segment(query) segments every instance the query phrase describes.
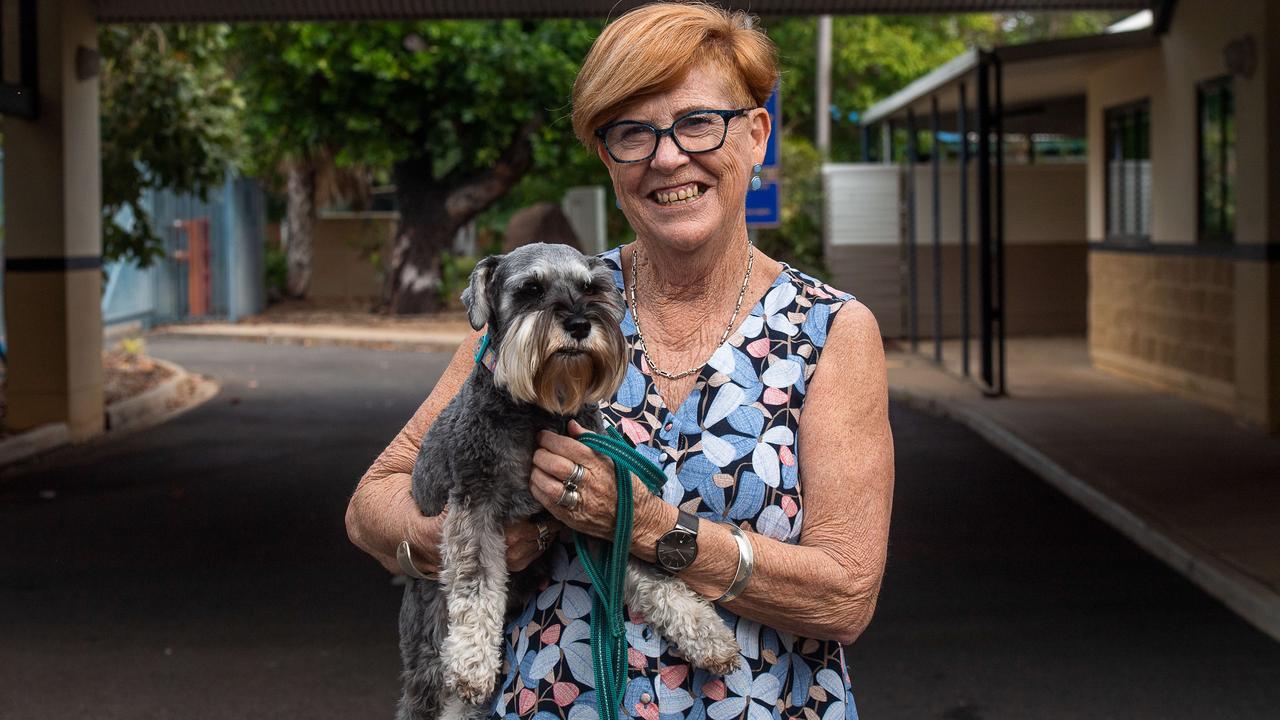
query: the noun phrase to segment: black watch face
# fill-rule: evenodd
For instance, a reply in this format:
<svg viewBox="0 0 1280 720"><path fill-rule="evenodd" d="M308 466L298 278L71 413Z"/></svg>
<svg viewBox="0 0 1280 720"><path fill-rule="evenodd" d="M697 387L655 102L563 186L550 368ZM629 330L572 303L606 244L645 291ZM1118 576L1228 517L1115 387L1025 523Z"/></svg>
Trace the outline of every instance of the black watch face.
<svg viewBox="0 0 1280 720"><path fill-rule="evenodd" d="M673 529L662 536L657 545L657 558L661 566L672 572L683 570L691 565L695 558L697 553L696 534L680 529Z"/></svg>

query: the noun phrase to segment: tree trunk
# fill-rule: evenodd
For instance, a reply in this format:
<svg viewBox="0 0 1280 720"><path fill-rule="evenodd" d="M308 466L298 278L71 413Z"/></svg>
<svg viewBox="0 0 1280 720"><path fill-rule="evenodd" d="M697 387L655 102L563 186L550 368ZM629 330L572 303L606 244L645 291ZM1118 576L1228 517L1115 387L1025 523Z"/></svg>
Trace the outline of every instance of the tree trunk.
<svg viewBox="0 0 1280 720"><path fill-rule="evenodd" d="M441 253L449 248L460 224L453 221L445 208L449 190L433 183L429 160L411 160L398 163L394 169L397 205L400 211L400 218L390 260L387 284L388 310L393 315L426 313L440 308Z"/></svg>
<svg viewBox="0 0 1280 720"><path fill-rule="evenodd" d="M416 158L397 163L394 169L400 220L390 262L385 291L386 305L391 314L408 314L429 312L440 308L441 254L450 247L457 230L497 201L519 180L532 164L532 150L529 138L541 123L541 116L524 125L493 167L453 185L444 185L433 179L431 158Z"/></svg>
<svg viewBox="0 0 1280 720"><path fill-rule="evenodd" d="M294 298L306 297L311 276L312 262L312 234L315 215L314 199L314 172L307 160L291 160L287 166L287 213L286 220L287 236L286 259L287 264L286 291L287 295Z"/></svg>

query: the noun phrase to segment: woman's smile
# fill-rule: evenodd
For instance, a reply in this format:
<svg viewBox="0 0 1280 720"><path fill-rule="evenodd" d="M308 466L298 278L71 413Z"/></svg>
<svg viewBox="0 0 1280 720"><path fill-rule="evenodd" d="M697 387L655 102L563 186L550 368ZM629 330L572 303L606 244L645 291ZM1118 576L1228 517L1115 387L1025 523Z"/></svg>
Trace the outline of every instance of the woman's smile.
<svg viewBox="0 0 1280 720"><path fill-rule="evenodd" d="M647 197L654 203L662 207L681 207L693 204L701 199L710 187L701 183L691 182L680 185L664 187L649 193Z"/></svg>

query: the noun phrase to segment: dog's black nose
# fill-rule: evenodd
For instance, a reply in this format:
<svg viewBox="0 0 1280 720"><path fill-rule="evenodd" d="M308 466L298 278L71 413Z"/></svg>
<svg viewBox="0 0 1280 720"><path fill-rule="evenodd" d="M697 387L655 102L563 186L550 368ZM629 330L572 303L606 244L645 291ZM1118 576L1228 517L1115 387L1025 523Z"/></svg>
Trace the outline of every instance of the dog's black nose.
<svg viewBox="0 0 1280 720"><path fill-rule="evenodd" d="M564 328L575 340L583 340L590 334L591 328L591 322L584 316L575 314L567 318L564 322Z"/></svg>

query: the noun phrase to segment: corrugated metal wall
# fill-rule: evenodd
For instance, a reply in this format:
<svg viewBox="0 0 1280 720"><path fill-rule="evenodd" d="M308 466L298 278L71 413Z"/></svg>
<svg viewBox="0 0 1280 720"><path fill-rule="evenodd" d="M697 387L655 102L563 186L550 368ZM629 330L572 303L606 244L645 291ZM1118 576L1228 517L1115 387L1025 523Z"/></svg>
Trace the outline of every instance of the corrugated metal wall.
<svg viewBox="0 0 1280 720"><path fill-rule="evenodd" d="M202 218L209 220L211 305L209 319L234 319L261 311L265 302L263 263L265 212L262 190L253 181L229 176L224 185L212 191L204 202L193 195L178 195L168 192L149 193L144 199L154 228L163 240L165 255L144 271L132 263L113 263L106 266L107 282L103 299L104 325L136 320L149 324L190 320L187 304L188 268L186 263L175 260L177 252L187 248L186 234L176 227L177 222Z"/></svg>

